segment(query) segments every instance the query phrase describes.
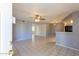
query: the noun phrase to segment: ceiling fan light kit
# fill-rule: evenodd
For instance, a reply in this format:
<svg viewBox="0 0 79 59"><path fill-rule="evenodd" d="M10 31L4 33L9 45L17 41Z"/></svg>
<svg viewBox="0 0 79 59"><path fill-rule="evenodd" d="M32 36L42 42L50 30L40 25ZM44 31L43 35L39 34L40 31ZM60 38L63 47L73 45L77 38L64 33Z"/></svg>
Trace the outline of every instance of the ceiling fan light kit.
<svg viewBox="0 0 79 59"><path fill-rule="evenodd" d="M40 22L40 19L35 19L35 22Z"/></svg>
<svg viewBox="0 0 79 59"><path fill-rule="evenodd" d="M35 22L41 22L39 21L44 20L46 19L42 18L43 17L39 15L35 15L35 19L34 17Z"/></svg>

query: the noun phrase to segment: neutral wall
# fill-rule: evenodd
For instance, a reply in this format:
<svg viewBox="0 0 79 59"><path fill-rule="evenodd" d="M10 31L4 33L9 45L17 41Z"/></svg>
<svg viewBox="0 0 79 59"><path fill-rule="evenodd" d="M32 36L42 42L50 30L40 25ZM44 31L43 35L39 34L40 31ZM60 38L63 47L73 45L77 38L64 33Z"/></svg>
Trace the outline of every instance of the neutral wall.
<svg viewBox="0 0 79 59"><path fill-rule="evenodd" d="M64 23L56 23L55 27L54 25L55 31L56 32L64 32Z"/></svg>
<svg viewBox="0 0 79 59"><path fill-rule="evenodd" d="M71 20L74 21L72 14L71 15L70 14L68 18L67 16L67 18L63 20L65 26L73 26L73 23L71 23Z"/></svg>
<svg viewBox="0 0 79 59"><path fill-rule="evenodd" d="M72 15L74 20L73 31L78 34L79 34L79 12L76 12Z"/></svg>
<svg viewBox="0 0 79 59"><path fill-rule="evenodd" d="M13 31L13 35L14 35L13 39L16 40L23 40L32 39L32 23L19 21L16 21L16 24L13 25L13 29L14 27Z"/></svg>
<svg viewBox="0 0 79 59"><path fill-rule="evenodd" d="M56 35L56 40L57 44L67 46L65 47L75 48L73 49L78 49L79 51L79 12L74 13L72 14L72 18L70 19L74 20L73 27L73 32L57 32Z"/></svg>

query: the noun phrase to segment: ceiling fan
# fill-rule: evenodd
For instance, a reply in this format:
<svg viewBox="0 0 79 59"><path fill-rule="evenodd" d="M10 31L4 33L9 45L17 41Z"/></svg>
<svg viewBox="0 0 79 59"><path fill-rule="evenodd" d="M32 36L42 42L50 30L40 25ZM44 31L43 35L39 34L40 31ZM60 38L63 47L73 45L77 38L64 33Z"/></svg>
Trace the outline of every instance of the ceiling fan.
<svg viewBox="0 0 79 59"><path fill-rule="evenodd" d="M45 16L39 16L41 15L37 14L36 15L25 18L23 18L28 20L26 21L33 22L44 22L42 21L46 22L43 20L47 20L43 17ZM25 22L25 20L21 21L24 22Z"/></svg>
<svg viewBox="0 0 79 59"><path fill-rule="evenodd" d="M37 14L37 16L36 14L33 18L35 22L39 22L43 20L45 20L45 18Z"/></svg>

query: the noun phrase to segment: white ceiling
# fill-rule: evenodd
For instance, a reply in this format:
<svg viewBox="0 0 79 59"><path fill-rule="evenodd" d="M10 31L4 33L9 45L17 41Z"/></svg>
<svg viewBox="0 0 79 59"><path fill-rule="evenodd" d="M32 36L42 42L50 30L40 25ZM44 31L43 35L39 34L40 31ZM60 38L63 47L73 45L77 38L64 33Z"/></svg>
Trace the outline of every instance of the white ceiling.
<svg viewBox="0 0 79 59"><path fill-rule="evenodd" d="M16 19L21 20L31 20L31 21L33 20L29 18L32 17L36 14L38 14L44 17L45 17L47 22L49 21L50 22L59 22L60 21L69 14L75 11L79 11L79 4L77 3L69 3L71 4L65 3L13 3L13 16L17 17L16 18Z"/></svg>

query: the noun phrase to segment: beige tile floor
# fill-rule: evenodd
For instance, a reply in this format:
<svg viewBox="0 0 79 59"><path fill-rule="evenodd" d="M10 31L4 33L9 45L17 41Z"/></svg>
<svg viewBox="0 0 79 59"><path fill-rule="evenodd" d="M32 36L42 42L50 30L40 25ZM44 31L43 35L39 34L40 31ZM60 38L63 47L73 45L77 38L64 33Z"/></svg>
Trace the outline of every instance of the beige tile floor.
<svg viewBox="0 0 79 59"><path fill-rule="evenodd" d="M42 37L37 37L35 38L35 42L36 43L32 44L32 40L31 39L29 40L15 41L13 42L13 46L14 54L12 55L17 56L79 56L79 51L77 51L67 48L60 46L56 45L55 40L55 38L51 37L46 38Z"/></svg>

